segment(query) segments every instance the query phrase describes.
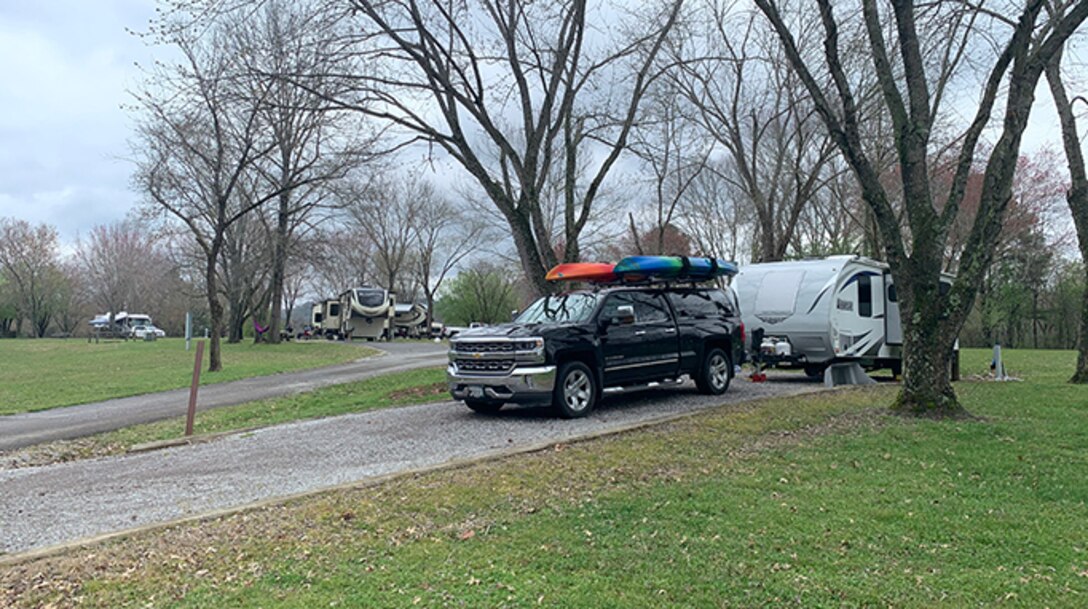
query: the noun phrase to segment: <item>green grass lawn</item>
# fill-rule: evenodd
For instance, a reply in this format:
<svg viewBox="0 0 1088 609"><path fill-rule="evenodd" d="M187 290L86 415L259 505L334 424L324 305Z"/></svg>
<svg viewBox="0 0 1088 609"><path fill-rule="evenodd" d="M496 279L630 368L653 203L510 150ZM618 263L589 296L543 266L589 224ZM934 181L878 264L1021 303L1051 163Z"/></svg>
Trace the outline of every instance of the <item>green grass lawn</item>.
<svg viewBox="0 0 1088 609"><path fill-rule="evenodd" d="M933 607L942 606L1085 607L1088 596L1088 388L1066 384L1075 357L1071 352L1007 352L1009 370L1023 383L963 382L956 390L977 421L920 421L886 414L895 386L851 389L730 407L644 430L450 470L399 479L370 488L333 492L206 522L143 534L0 571L1 605L34 606L79 602L91 607L403 607L407 606L510 607ZM976 350L963 354L964 375L985 372L990 354Z"/></svg>
<svg viewBox="0 0 1088 609"><path fill-rule="evenodd" d="M93 344L80 339L59 340L0 340L0 415L39 410L185 387L191 382L195 349L186 353L183 339L162 339L153 342L135 341L112 341ZM321 341L284 343L279 345L255 344L246 340L239 344L223 344L223 371L215 373L202 372L202 385L352 361L373 354L374 350Z"/></svg>
<svg viewBox="0 0 1088 609"><path fill-rule="evenodd" d="M445 368L429 368L382 375L361 381L322 388L309 392L198 412L194 422L194 434L198 436L262 427L309 419L361 412L394 406L423 403L450 399L445 378ZM119 454L138 444L182 438L185 430L185 417L180 417L147 424L135 425L118 430L68 441L52 442L13 453L25 455L26 463L32 465Z"/></svg>

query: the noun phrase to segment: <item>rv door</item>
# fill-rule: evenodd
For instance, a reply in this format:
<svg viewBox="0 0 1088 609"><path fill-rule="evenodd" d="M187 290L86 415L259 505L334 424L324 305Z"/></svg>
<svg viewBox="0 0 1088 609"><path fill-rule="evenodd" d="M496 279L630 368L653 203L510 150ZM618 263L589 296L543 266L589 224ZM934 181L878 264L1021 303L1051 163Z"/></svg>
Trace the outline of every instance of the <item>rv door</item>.
<svg viewBox="0 0 1088 609"><path fill-rule="evenodd" d="M887 345L902 345L903 341L901 322L900 306L898 300L896 288L891 273L884 273L884 284L885 306L886 313L885 318L885 340Z"/></svg>

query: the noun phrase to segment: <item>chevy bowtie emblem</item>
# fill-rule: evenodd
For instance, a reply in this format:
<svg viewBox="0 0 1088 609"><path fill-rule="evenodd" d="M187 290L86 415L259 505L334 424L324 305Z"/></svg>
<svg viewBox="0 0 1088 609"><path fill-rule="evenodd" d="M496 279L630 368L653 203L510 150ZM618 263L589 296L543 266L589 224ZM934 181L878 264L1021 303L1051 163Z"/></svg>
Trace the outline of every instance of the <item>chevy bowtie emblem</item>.
<svg viewBox="0 0 1088 609"><path fill-rule="evenodd" d="M479 359L483 356L482 355L481 353L474 353L472 358Z"/></svg>

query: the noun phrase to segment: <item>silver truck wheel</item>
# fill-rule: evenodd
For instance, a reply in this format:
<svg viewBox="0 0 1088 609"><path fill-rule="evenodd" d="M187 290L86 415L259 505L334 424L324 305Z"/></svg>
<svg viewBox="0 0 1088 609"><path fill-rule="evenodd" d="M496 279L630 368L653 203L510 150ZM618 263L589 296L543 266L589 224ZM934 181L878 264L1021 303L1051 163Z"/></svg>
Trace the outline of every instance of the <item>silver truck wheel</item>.
<svg viewBox="0 0 1088 609"><path fill-rule="evenodd" d="M590 369L583 362L573 361L562 365L557 376L557 383L553 400L553 406L562 418L575 418L584 416L592 410L596 402L597 396L596 382Z"/></svg>
<svg viewBox="0 0 1088 609"><path fill-rule="evenodd" d="M728 355L721 348L713 348L707 352L704 358L700 373L696 379L697 388L704 394L719 395L727 391L732 375L732 363Z"/></svg>

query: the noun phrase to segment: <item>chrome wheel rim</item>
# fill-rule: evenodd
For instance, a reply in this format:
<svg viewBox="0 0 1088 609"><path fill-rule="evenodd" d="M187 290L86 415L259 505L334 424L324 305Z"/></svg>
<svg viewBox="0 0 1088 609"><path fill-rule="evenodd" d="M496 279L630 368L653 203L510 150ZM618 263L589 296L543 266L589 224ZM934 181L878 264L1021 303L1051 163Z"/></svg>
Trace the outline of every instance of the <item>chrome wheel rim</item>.
<svg viewBox="0 0 1088 609"><path fill-rule="evenodd" d="M573 412L580 412L586 409L591 402L593 389L591 381L587 374L580 370L573 370L567 376L564 382L564 400L569 410Z"/></svg>
<svg viewBox="0 0 1088 609"><path fill-rule="evenodd" d="M710 360L709 365L710 379L712 386L716 389L720 389L726 386L729 376L728 362L724 356L716 353Z"/></svg>

